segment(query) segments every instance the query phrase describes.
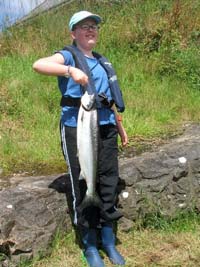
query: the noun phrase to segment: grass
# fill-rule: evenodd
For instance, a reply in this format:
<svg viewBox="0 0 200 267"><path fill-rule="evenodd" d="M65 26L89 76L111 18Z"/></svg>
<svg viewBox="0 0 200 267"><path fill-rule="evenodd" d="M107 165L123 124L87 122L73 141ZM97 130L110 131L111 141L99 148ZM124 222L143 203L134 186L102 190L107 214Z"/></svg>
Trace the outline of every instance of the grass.
<svg viewBox="0 0 200 267"><path fill-rule="evenodd" d="M71 42L66 23L73 13L81 9L87 9L101 15L104 20L101 27L98 45L96 49L109 58L116 69L126 104L126 110L124 114L124 125L131 141L136 136L141 136L145 138L152 138L166 136L179 129L187 122L199 122L200 114L199 106L200 96L200 81L199 77L200 65L198 58L199 52L200 20L199 15L200 5L198 0L190 2L183 0L170 1L160 0L143 2L126 0L128 1L96 1L94 6L94 1L74 1L38 16L22 25L5 30L0 38L0 73L1 77L0 92L0 166L3 176L26 172L34 174L54 173L63 172L66 168L60 148L59 134L60 96L55 78L40 75L33 72L32 67L33 62L40 57L49 55Z"/></svg>
<svg viewBox="0 0 200 267"><path fill-rule="evenodd" d="M159 266L166 267L170 267L174 266L179 267L197 267L200 261L200 237L199 216L192 212L187 214L179 214L176 218L167 220L166 219L156 215L151 218L146 219L141 223L137 222L129 232L123 232L119 229L117 236L118 238L117 247L126 259L126 267L154 267ZM73 266L82 267L87 267L81 251L75 243L75 236L73 232L67 234L64 236L58 235L54 242L51 256L35 260L33 262L20 265L20 267L69 267ZM112 267L112 265L103 251L99 251L107 267Z"/></svg>

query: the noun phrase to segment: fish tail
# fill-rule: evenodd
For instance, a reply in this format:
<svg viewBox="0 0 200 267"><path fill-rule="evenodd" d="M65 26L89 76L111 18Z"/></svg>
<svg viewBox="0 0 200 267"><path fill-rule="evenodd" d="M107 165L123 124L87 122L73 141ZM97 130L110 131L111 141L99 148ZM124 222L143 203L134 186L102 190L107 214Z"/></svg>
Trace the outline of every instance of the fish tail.
<svg viewBox="0 0 200 267"><path fill-rule="evenodd" d="M77 212L80 213L86 208L92 206L100 208L101 215L104 219L109 221L112 220L116 220L122 217L123 215L120 211L116 210L114 212L110 213L104 210L102 201L101 200L97 193L95 193L95 194L91 196L86 194L83 200L79 206L77 208Z"/></svg>
<svg viewBox="0 0 200 267"><path fill-rule="evenodd" d="M81 203L77 208L77 211L80 212L81 212L86 208L90 206L100 207L98 208L102 209L103 205L101 200L99 196L98 196L96 192L93 196L88 196L86 193L86 195Z"/></svg>

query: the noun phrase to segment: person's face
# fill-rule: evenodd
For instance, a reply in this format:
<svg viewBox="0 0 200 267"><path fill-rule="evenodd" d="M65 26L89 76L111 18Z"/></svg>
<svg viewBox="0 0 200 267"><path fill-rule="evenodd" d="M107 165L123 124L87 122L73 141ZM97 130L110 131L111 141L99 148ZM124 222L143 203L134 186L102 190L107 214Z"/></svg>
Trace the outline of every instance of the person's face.
<svg viewBox="0 0 200 267"><path fill-rule="evenodd" d="M97 41L98 35L98 26L95 21L96 20L90 19L86 19L75 25L75 26L74 30L71 33L72 38L76 41L77 46L79 46L85 50L91 50L95 45Z"/></svg>

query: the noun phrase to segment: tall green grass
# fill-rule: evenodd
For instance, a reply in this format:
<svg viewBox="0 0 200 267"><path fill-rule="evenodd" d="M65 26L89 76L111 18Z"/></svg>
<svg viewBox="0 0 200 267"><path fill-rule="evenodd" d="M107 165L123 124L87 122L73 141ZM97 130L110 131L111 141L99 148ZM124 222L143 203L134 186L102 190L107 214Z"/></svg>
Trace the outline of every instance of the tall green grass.
<svg viewBox="0 0 200 267"><path fill-rule="evenodd" d="M51 10L28 21L23 25L19 25L5 30L0 38L0 80L0 167L3 171L3 176L18 172L43 173L61 172L65 170L65 164L60 150L59 131L59 122L60 110L59 106L60 96L57 86L57 82L55 77L42 76L32 71L32 64L37 58L47 56L71 42L68 30L68 21L72 14L78 10L86 9L101 15L103 19L100 32L99 41L96 49L110 59L116 69L126 104L126 110L124 114L124 125L131 139L138 135L149 137L165 136L178 129L186 122L199 122L200 116L199 104L200 98L200 62L199 58L200 22L199 12L200 4L198 0L191 1L183 0L168 1L166 0L146 1L139 0L133 1L74 1L59 8Z"/></svg>

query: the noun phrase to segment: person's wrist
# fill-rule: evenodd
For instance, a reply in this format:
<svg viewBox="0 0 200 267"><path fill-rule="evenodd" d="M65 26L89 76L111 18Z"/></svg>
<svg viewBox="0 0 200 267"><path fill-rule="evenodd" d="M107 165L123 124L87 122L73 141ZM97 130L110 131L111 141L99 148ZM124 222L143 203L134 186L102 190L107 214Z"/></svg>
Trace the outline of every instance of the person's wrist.
<svg viewBox="0 0 200 267"><path fill-rule="evenodd" d="M71 71L70 73L71 66L69 65L67 65L67 70L65 74L64 73L64 77L69 78L71 75Z"/></svg>

